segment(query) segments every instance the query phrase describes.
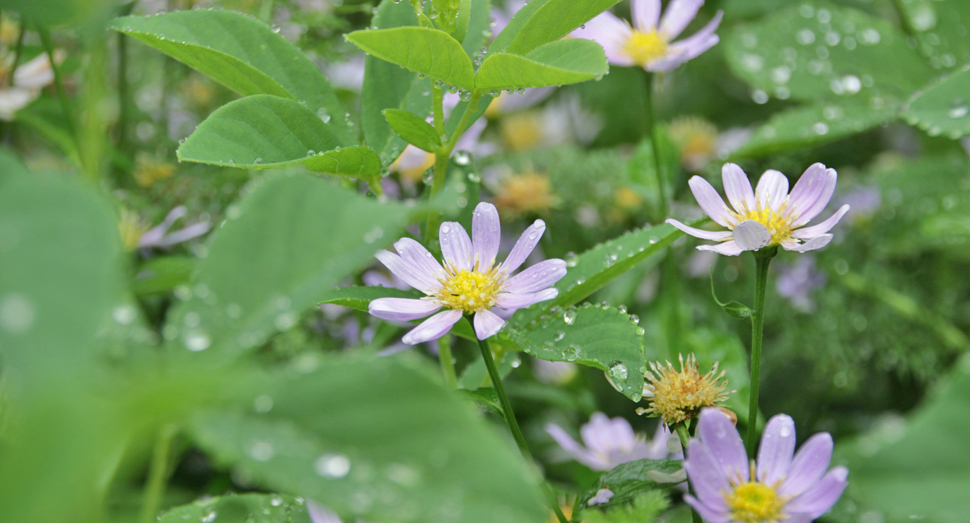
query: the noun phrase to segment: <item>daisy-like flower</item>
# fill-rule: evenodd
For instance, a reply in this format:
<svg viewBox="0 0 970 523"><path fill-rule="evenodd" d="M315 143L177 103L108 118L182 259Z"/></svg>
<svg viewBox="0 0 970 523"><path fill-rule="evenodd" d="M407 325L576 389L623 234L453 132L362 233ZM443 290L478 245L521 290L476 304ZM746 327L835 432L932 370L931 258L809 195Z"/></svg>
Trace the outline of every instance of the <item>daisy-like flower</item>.
<svg viewBox="0 0 970 523"><path fill-rule="evenodd" d="M0 51L0 120L9 121L14 119L14 114L19 110L25 107L39 97L42 88L53 82L54 76L48 54L42 54L27 62L20 65L14 70L10 70L14 55ZM63 59L63 51L57 50L54 55L59 64ZM8 85L8 79L10 74L14 75L12 85Z"/></svg>
<svg viewBox="0 0 970 523"><path fill-rule="evenodd" d="M716 407L717 403L725 401L730 393L735 391L725 392L727 380L721 381L726 371L718 372L717 361L708 373L700 375L695 357L692 353L685 361L683 355L679 356L680 368L678 372L668 360L666 367L655 362L651 362L650 366L652 370L644 372L645 380L643 395L649 402L649 408L638 408L636 412L641 415L649 415L661 417L666 425L672 425L693 418L705 407Z"/></svg>
<svg viewBox="0 0 970 523"><path fill-rule="evenodd" d="M829 433L815 434L795 453L795 426L792 418L782 413L768 420L762 439L757 460L750 463L740 436L730 420L717 409L705 409L701 414L696 433L698 437L691 440L684 465L696 496L686 495L685 499L707 523L776 523L808 523L826 513L837 501L847 485L848 469L838 466L826 472L832 456L833 442Z"/></svg>
<svg viewBox="0 0 970 523"><path fill-rule="evenodd" d="M585 27L573 32L573 36L593 40L601 44L611 65L622 66L639 66L650 72L668 72L709 49L719 41L716 31L723 15L721 11L702 29L688 38L673 42L695 17L704 0L673 0L661 18L661 0L632 0L633 25L606 11L587 23Z"/></svg>
<svg viewBox="0 0 970 523"><path fill-rule="evenodd" d="M780 246L789 251L805 252L822 248L830 242L833 236L829 232L849 209L849 205L844 205L828 219L814 226L804 227L825 208L833 194L837 179L837 172L817 162L808 168L789 193L789 181L780 171L770 170L764 172L754 192L747 177L739 166L728 162L722 169L722 178L731 209L724 202L710 183L696 175L689 180L690 187L701 209L716 222L731 230L712 232L691 227L670 218L666 222L697 238L722 242L716 245L701 245L696 249L713 251L724 255L735 256L745 251L756 251L764 247Z"/></svg>
<svg viewBox="0 0 970 523"><path fill-rule="evenodd" d="M589 422L580 428L580 435L585 446L579 443L571 437L560 426L550 423L546 425L546 430L561 447L576 460L593 470L600 471L607 471L621 464L642 459L666 459L670 453L667 445L672 433L661 423L652 441L647 441L641 436L637 436L629 422L622 417L610 418L599 411L592 415Z"/></svg>
<svg viewBox="0 0 970 523"><path fill-rule="evenodd" d="M425 317L441 309L447 309L429 318L405 335L401 341L411 345L439 338L445 334L466 314L474 314L474 326L478 339L486 339L497 333L506 322L493 308L506 317L515 310L557 297L557 289L549 287L566 275L566 263L560 259L548 259L512 276L535 248L545 230L545 223L538 219L523 233L504 262L496 264L500 240L500 224L498 212L494 205L482 201L473 212L472 239L458 222L444 222L440 228L440 241L445 266L440 265L426 248L413 239L403 238L394 244L397 254L382 250L375 255L393 274L428 295L420 299L380 298L369 303L369 313L385 320L410 321Z"/></svg>

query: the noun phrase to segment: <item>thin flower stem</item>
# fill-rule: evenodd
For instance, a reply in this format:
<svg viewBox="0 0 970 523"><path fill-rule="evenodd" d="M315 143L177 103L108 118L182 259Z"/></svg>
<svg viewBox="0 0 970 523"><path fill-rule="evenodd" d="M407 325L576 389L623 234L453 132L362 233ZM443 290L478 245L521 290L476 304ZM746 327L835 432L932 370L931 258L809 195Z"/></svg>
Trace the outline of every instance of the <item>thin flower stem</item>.
<svg viewBox="0 0 970 523"><path fill-rule="evenodd" d="M174 425L166 425L161 429L154 448L150 472L139 522L144 523L152 523L156 521L169 473L169 465L172 446L175 437L178 431L178 427Z"/></svg>
<svg viewBox="0 0 970 523"><path fill-rule="evenodd" d="M674 425L674 429L678 436L685 454L689 445L690 435L684 422L679 422ZM693 523L702 523L702 520L699 514L692 507L691 509L692 519ZM689 493L694 494L694 489L692 484L688 480L688 487Z"/></svg>
<svg viewBox="0 0 970 523"><path fill-rule="evenodd" d="M13 62L10 64L9 69L10 73L8 79L8 85L13 86L15 77L14 73L19 63L23 51L26 28L25 20L21 19L20 23L19 32Z"/></svg>
<svg viewBox="0 0 970 523"><path fill-rule="evenodd" d="M42 42L43 47L49 59L54 78L55 85L62 108L68 129L77 147L81 150L81 145L78 136L73 112L63 84L62 77L59 66L56 64L54 48L49 30L38 23L36 26Z"/></svg>
<svg viewBox="0 0 970 523"><path fill-rule="evenodd" d="M651 142L651 147L658 192L658 197L659 205L656 213L655 220L657 223L661 222L668 213L667 191L666 182L664 177L657 134L657 123L655 120L655 113L653 105L653 83L654 75L651 73L646 73L645 92L646 96L645 103L645 118Z"/></svg>
<svg viewBox="0 0 970 523"><path fill-rule="evenodd" d="M502 407L504 418L520 450L527 462L535 463L517 422L492 354L487 339L479 340L480 349L494 389ZM562 511L554 494L544 482L543 487L552 508L560 523L570 523ZM470 317L466 316L469 325L474 331L474 326Z"/></svg>
<svg viewBox="0 0 970 523"><path fill-rule="evenodd" d="M442 138L445 134L443 107L443 88L433 84L432 88L433 98L433 114L434 127L437 132Z"/></svg>
<svg viewBox="0 0 970 523"><path fill-rule="evenodd" d="M756 272L754 312L752 319L752 334L750 380L750 399L747 423L748 425L746 443L747 451L749 456L754 456L757 438L757 422L761 364L763 329L768 268L771 260L777 253L777 247L773 247L754 252L756 264Z"/></svg>
<svg viewBox="0 0 970 523"><path fill-rule="evenodd" d="M458 389L457 377L454 365L451 347L451 336L446 335L438 339L439 359L441 368L446 384L452 389Z"/></svg>

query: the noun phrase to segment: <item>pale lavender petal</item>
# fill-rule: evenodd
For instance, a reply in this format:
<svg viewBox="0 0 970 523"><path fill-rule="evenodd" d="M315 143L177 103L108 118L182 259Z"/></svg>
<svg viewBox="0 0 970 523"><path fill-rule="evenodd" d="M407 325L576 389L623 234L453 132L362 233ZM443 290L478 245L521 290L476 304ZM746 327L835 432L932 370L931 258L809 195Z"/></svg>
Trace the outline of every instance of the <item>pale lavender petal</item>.
<svg viewBox="0 0 970 523"><path fill-rule="evenodd" d="M441 286L434 275L427 272L421 267L407 261L398 255L385 250L380 250L375 255L382 264L386 267L397 277L405 282L412 287L427 293L433 292Z"/></svg>
<svg viewBox="0 0 970 523"><path fill-rule="evenodd" d="M159 246L164 236L174 223L174 222L183 217L187 214L187 207L180 205L170 211L159 225L143 233L139 239L138 247L146 247Z"/></svg>
<svg viewBox="0 0 970 523"><path fill-rule="evenodd" d="M847 485L848 469L840 466L832 469L820 480L802 494L789 501L785 506L785 510L792 513L804 513L809 515L814 519L828 511L839 499Z"/></svg>
<svg viewBox="0 0 970 523"><path fill-rule="evenodd" d="M498 253L501 234L499 216L496 206L486 202L480 202L473 213L472 235L473 249L473 259L477 261L479 270L485 271L492 267Z"/></svg>
<svg viewBox="0 0 970 523"><path fill-rule="evenodd" d="M703 28L692 36L671 44L668 48L668 53L681 56L681 62L689 60L698 56L708 50L719 42L719 36L713 33L717 30L724 13L719 10L715 17Z"/></svg>
<svg viewBox="0 0 970 523"><path fill-rule="evenodd" d="M546 430L560 446L576 460L594 470L606 470L602 461L598 459L596 455L578 443L571 437L560 427L554 424L550 423L545 426Z"/></svg>
<svg viewBox="0 0 970 523"><path fill-rule="evenodd" d="M631 5L631 9L634 27L639 31L648 33L656 29L660 15L661 9L661 0L632 0Z"/></svg>
<svg viewBox="0 0 970 523"><path fill-rule="evenodd" d="M728 256L735 256L739 255L744 251L739 247L735 241L731 240L715 245L701 245L697 247L697 250L705 251L709 251Z"/></svg>
<svg viewBox="0 0 970 523"><path fill-rule="evenodd" d="M779 488L779 494L786 497L798 496L821 478L827 469L831 459L833 448L833 440L829 433L820 433L813 436L803 444L795 456L789 469L785 480Z"/></svg>
<svg viewBox="0 0 970 523"><path fill-rule="evenodd" d="M624 45L632 34L632 28L624 21L607 11L602 13L586 23L585 26L572 32L571 35L575 37L589 39L597 42L603 47L609 63L618 66L629 66L635 63L633 59L623 52Z"/></svg>
<svg viewBox="0 0 970 523"><path fill-rule="evenodd" d="M596 412L591 417L590 422L581 427L580 432L583 441L590 450L604 454L608 454L613 450L621 448L632 448L636 441L636 435L628 421L620 417L611 419L601 412Z"/></svg>
<svg viewBox="0 0 970 523"><path fill-rule="evenodd" d="M677 37L695 17L700 7L704 4L704 0L673 0L668 6L660 22L660 32L665 36L668 41Z"/></svg>
<svg viewBox="0 0 970 523"><path fill-rule="evenodd" d="M762 209L770 209L777 210L787 197L789 189L789 182L786 176L782 173L776 170L767 170L762 176L757 185L755 194L760 204Z"/></svg>
<svg viewBox="0 0 970 523"><path fill-rule="evenodd" d="M734 241L742 250L749 251L756 251L769 245L772 239L770 231L761 223L753 220L746 220L735 226L732 232Z"/></svg>
<svg viewBox="0 0 970 523"><path fill-rule="evenodd" d="M814 518L807 514L788 514L788 517L784 521L784 523L811 523Z"/></svg>
<svg viewBox="0 0 970 523"><path fill-rule="evenodd" d="M506 281L502 288L502 292L515 293L530 293L539 291L548 288L557 282L566 275L567 271L566 262L560 259L549 259L532 266Z"/></svg>
<svg viewBox="0 0 970 523"><path fill-rule="evenodd" d="M684 496L684 500L692 507L696 510L703 520L707 523L726 523L731 520L728 511L716 511L709 508L695 497L688 494Z"/></svg>
<svg viewBox="0 0 970 523"><path fill-rule="evenodd" d="M408 321L426 317L430 314L440 309L443 306L431 300L425 299L390 298L379 298L370 302L368 306L369 313L381 319L396 321Z"/></svg>
<svg viewBox="0 0 970 523"><path fill-rule="evenodd" d="M465 229L458 222L443 222L440 228L439 238L443 257L446 265L455 270L472 270L472 262L473 250L472 243Z"/></svg>
<svg viewBox="0 0 970 523"><path fill-rule="evenodd" d="M452 327L456 323L462 318L462 312L459 310L446 310L435 315L420 324L405 335L402 339L405 344L414 345L420 343L437 339L447 333Z"/></svg>
<svg viewBox="0 0 970 523"><path fill-rule="evenodd" d="M211 228L210 222L199 222L185 227L174 232L165 235L157 245L161 247L167 247L199 237L207 233Z"/></svg>
<svg viewBox="0 0 970 523"><path fill-rule="evenodd" d="M724 491L730 489L730 483L729 479L706 444L702 440L693 439L688 448L687 457L683 465L688 475L690 482L699 498L711 509L719 511L726 511L728 507L723 495Z"/></svg>
<svg viewBox="0 0 970 523"><path fill-rule="evenodd" d="M795 218L792 223L792 227L798 227L807 223L820 213L826 207L834 192L837 180L837 174L835 170L826 168L822 163L816 163L809 167L795 184L790 195L789 213Z"/></svg>
<svg viewBox="0 0 970 523"><path fill-rule="evenodd" d="M334 512L327 507L317 504L311 500L307 502L307 507L311 522L314 523L342 523L340 517Z"/></svg>
<svg viewBox="0 0 970 523"><path fill-rule="evenodd" d="M737 212L742 212L755 209L756 202L752 188L746 174L738 165L731 163L726 163L722 169L722 180L729 203Z"/></svg>
<svg viewBox="0 0 970 523"><path fill-rule="evenodd" d="M505 324L505 320L488 310L483 310L476 313L475 314L473 323L478 339L483 340L488 338L499 332Z"/></svg>
<svg viewBox="0 0 970 523"><path fill-rule="evenodd" d="M749 481L749 470L746 452L740 436L736 428L728 417L718 409L706 408L701 411L697 432L700 438L709 449L725 474L730 478L740 477L742 481Z"/></svg>
<svg viewBox="0 0 970 523"><path fill-rule="evenodd" d="M438 278L444 278L444 271L441 266L431 253L420 243L410 238L403 238L393 244L395 249L404 261L409 263L419 268L422 272L431 276L435 281L435 285L430 288L425 290L435 290L441 287Z"/></svg>
<svg viewBox="0 0 970 523"><path fill-rule="evenodd" d="M551 288L533 293L499 293L496 297L496 306L501 308L514 310L527 307L536 303L552 299L558 296L558 289Z"/></svg>
<svg viewBox="0 0 970 523"><path fill-rule="evenodd" d="M659 423L653 438L649 441L647 453L643 458L654 459L662 459L666 458L669 452L667 448L667 443L670 438L671 434L665 423Z"/></svg>
<svg viewBox="0 0 970 523"><path fill-rule="evenodd" d="M792 237L803 239L808 239L816 237L829 232L840 220L843 216L851 207L847 204L839 208L837 212L824 221L813 226L798 229L792 232Z"/></svg>
<svg viewBox="0 0 970 523"><path fill-rule="evenodd" d="M706 240L723 241L732 238L732 231L708 231L692 227L682 223L674 219L667 219L665 223L669 224L692 236Z"/></svg>
<svg viewBox="0 0 970 523"><path fill-rule="evenodd" d="M781 241L781 246L786 250L804 253L810 251L820 249L828 245L833 238L833 234L824 234L811 239L802 244L792 240Z"/></svg>
<svg viewBox="0 0 970 523"><path fill-rule="evenodd" d="M731 217L729 209L712 185L706 180L698 176L693 176L689 181L689 185L694 196L702 210L717 223L726 227L730 227L731 223Z"/></svg>
<svg viewBox="0 0 970 523"><path fill-rule="evenodd" d="M785 477L791 463L796 443L794 422L790 416L780 414L771 418L765 427L760 446L757 461L757 478L759 482L772 486Z"/></svg>
<svg viewBox="0 0 970 523"><path fill-rule="evenodd" d="M668 53L665 57L654 60L645 64L644 69L649 72L664 73L669 72L675 69L691 58L686 53L682 52L675 52L670 49Z"/></svg>
<svg viewBox="0 0 970 523"><path fill-rule="evenodd" d="M615 495L610 489L604 488L598 490L594 496L587 501L587 506L593 506L601 504L606 503Z"/></svg>
<svg viewBox="0 0 970 523"><path fill-rule="evenodd" d="M535 248L539 242L545 230L546 226L544 221L539 219L524 231L515 245L507 258L499 268L499 272L503 273L507 275L512 273L522 264Z"/></svg>

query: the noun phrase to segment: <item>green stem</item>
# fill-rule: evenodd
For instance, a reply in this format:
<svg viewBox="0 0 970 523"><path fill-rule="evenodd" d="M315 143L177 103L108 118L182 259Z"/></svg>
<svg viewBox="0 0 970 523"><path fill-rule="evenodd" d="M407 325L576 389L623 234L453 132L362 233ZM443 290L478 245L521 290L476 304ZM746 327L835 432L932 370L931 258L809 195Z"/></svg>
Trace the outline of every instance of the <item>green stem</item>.
<svg viewBox="0 0 970 523"><path fill-rule="evenodd" d="M438 339L439 359L441 368L446 384L452 389L458 389L457 377L454 365L451 347L452 337L447 335Z"/></svg>
<svg viewBox="0 0 970 523"><path fill-rule="evenodd" d="M750 399L747 423L748 424L746 444L749 457L754 455L757 438L758 401L759 397L761 364L763 329L768 270L771 259L777 254L777 247L771 247L753 252L756 263L756 273L754 311L752 318L751 364L750 373Z"/></svg>
<svg viewBox="0 0 970 523"><path fill-rule="evenodd" d="M169 466L171 450L174 439L178 431L178 427L171 425L165 425L160 432L154 448L152 462L141 514L139 521L143 523L154 523L157 518L169 473Z"/></svg>
<svg viewBox="0 0 970 523"><path fill-rule="evenodd" d="M659 207L656 211L654 218L655 222L660 223L668 213L667 190L660 155L659 143L657 137L655 115L653 104L653 81L654 75L651 73L646 73L645 98L645 121L647 125L651 143L651 147L658 192Z"/></svg>
<svg viewBox="0 0 970 523"><path fill-rule="evenodd" d="M81 150L81 145L78 138L73 112L63 84L62 77L59 66L56 63L53 43L48 29L37 23L37 29L41 39L45 52L48 56L54 77L54 82L69 131L77 147Z"/></svg>
<svg viewBox="0 0 970 523"><path fill-rule="evenodd" d="M8 84L13 87L15 76L15 72L20 60L23 51L26 28L26 22L22 19L20 23L20 28L13 61L10 65L9 68L10 73L8 79Z"/></svg>
<svg viewBox="0 0 970 523"><path fill-rule="evenodd" d="M674 429L678 436L685 454L689 445L690 435L684 422L679 422L674 425ZM691 509L692 519L693 523L702 523L702 520L699 514L695 510ZM695 494L692 484L688 480L688 489L690 494Z"/></svg>
<svg viewBox="0 0 970 523"><path fill-rule="evenodd" d="M443 91L442 87L433 84L432 88L433 98L433 115L434 127L441 138L445 135L443 108Z"/></svg>
<svg viewBox="0 0 970 523"><path fill-rule="evenodd" d="M480 349L494 389L499 399L506 422L524 458L530 463L534 463L526 442L517 422L492 354L487 339L479 340ZM550 504L560 523L570 523L559 507L558 501L548 485L542 483ZM470 316L466 316L469 325L474 331L474 326Z"/></svg>

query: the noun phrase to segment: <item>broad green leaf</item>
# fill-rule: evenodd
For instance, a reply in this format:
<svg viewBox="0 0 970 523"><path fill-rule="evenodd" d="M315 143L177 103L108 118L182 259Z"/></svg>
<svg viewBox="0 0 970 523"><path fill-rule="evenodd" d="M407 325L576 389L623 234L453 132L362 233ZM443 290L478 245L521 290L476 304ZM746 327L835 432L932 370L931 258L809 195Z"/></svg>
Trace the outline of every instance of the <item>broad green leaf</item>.
<svg viewBox="0 0 970 523"><path fill-rule="evenodd" d="M221 10L187 10L145 17L129 16L116 19L109 25L112 29L125 33L205 74L242 95L269 94L288 98L301 102L313 113L333 123L334 133L342 146L356 145L358 141L341 105L326 78L315 64L296 47L261 21L241 13Z"/></svg>
<svg viewBox="0 0 970 523"><path fill-rule="evenodd" d="M459 13L459 7L463 0L430 0L430 18L435 21L436 26L441 30L453 36L457 41L461 41L464 37L464 31L467 30L468 16L468 9L463 13ZM461 34L456 34L459 24L464 26ZM463 15L464 23L461 24L458 19L460 14Z"/></svg>
<svg viewBox="0 0 970 523"><path fill-rule="evenodd" d="M307 107L290 99L269 95L254 95L231 102L215 111L178 147L178 160L252 169L270 169L301 164L314 171L365 178L379 175L381 168L380 158L368 148L361 146L341 148L341 143L333 127L325 123Z"/></svg>
<svg viewBox="0 0 970 523"><path fill-rule="evenodd" d="M775 97L805 100L830 99L857 95L867 99L876 95L904 98L934 77L935 73L907 43L906 35L886 21L854 9L820 1L813 4L793 5L754 23L740 26L728 33L724 41L724 52L733 72L755 88Z"/></svg>
<svg viewBox="0 0 970 523"><path fill-rule="evenodd" d="M620 0L549 0L539 7L528 19L517 32L514 38L504 50L516 54L526 54L549 42L560 39L604 11L616 4Z"/></svg>
<svg viewBox="0 0 970 523"><path fill-rule="evenodd" d="M385 109L384 115L394 132L409 143L425 151L433 153L441 146L441 139L434 127L419 116L404 110L392 109Z"/></svg>
<svg viewBox="0 0 970 523"><path fill-rule="evenodd" d="M171 292L176 287L187 282L195 266L196 258L186 256L165 256L149 260L139 266L131 287L134 294L140 297Z"/></svg>
<svg viewBox="0 0 970 523"><path fill-rule="evenodd" d="M411 71L465 90L472 90L474 86L474 74L471 61L459 42L443 31L419 27L397 27L399 28L356 31L345 35L345 39L378 58L396 64Z"/></svg>
<svg viewBox="0 0 970 523"><path fill-rule="evenodd" d="M683 470L681 460L657 460L643 459L622 464L602 475L592 487L586 490L577 500L577 509L581 511L600 489L609 488L615 495L607 502L596 507L605 507L630 501L647 490L671 487L677 483L659 483L650 477L652 473L655 477L669 476Z"/></svg>
<svg viewBox="0 0 970 523"><path fill-rule="evenodd" d="M490 56L491 54L506 51L511 43L516 37L522 28L537 11L550 0L530 0L516 12L506 26L493 40L488 48L486 56Z"/></svg>
<svg viewBox="0 0 970 523"><path fill-rule="evenodd" d="M962 0L909 0L896 3L905 24L913 33L919 44L919 50L928 60L933 67L939 69L950 69L970 62L970 35L965 24L970 18L970 3Z"/></svg>
<svg viewBox="0 0 970 523"><path fill-rule="evenodd" d="M915 94L903 108L902 115L907 122L924 130L933 137L942 134L954 140L970 134L970 65Z"/></svg>
<svg viewBox="0 0 970 523"><path fill-rule="evenodd" d="M120 4L120 0L47 0L40 2L29 0L3 0L3 10L16 12L23 19L29 19L48 27L50 26L81 23L96 17L109 16L110 11Z"/></svg>
<svg viewBox="0 0 970 523"><path fill-rule="evenodd" d="M576 83L600 77L608 71L608 66L604 52L601 46L593 41L581 39L567 39L548 43L534 50L524 57L509 53L497 53L490 56L484 61L475 78L475 87L480 90L495 91Z"/></svg>
<svg viewBox="0 0 970 523"><path fill-rule="evenodd" d="M310 523L311 519L308 513L305 500L278 494L258 494L251 493L218 497L206 497L189 504L173 508L158 517L158 523L183 523L187 521L209 521L213 523Z"/></svg>
<svg viewBox="0 0 970 523"><path fill-rule="evenodd" d="M458 381L459 389L474 391L491 385L490 379L482 357L477 353L475 359L464 370ZM503 340L494 339L497 343L490 344L499 374L503 379L521 362L517 353L518 346L513 344L514 349L506 350L505 344L500 341L508 341L506 336ZM470 339L476 341L474 334L469 327ZM467 327L467 322L458 322L456 328L463 325ZM456 333L454 328L452 334Z"/></svg>
<svg viewBox="0 0 970 523"><path fill-rule="evenodd" d="M451 32L452 36L457 40L464 43L469 28L472 5L472 0L459 0L459 6L456 19L456 26L455 31Z"/></svg>
<svg viewBox="0 0 970 523"><path fill-rule="evenodd" d="M970 410L970 356L962 355L948 376L938 384L919 409L903 419L892 417L876 429L837 449L850 470L849 483L846 496L865 509L877 509L887 523L911 521L915 519L945 523L957 523L965 520L970 507L970 499L966 494L970 489L970 448L966 444L966 436L970 430L970 417L963 415Z"/></svg>
<svg viewBox="0 0 970 523"><path fill-rule="evenodd" d="M427 116L431 109L431 80L418 78L417 74L368 54L365 58L365 75L361 95L361 120L365 143L378 153L385 167L390 165L401 153L407 143L393 132L382 113L386 109L391 108L405 110L420 116ZM391 0L382 0L371 24L379 29L418 25L413 7L407 2Z"/></svg>
<svg viewBox="0 0 970 523"><path fill-rule="evenodd" d="M817 146L851 136L890 122L896 119L899 102L892 98L875 97L867 103L857 98L792 108L774 114L767 123L758 128L746 144L733 153L734 158L758 157L785 152L800 148Z"/></svg>
<svg viewBox="0 0 970 523"><path fill-rule="evenodd" d="M378 286L354 286L352 287L337 287L321 294L319 298L319 304L334 304L352 308L359 311L368 312L368 304L375 299L391 297L416 299L422 296L420 292L413 290L402 290Z"/></svg>
<svg viewBox="0 0 970 523"><path fill-rule="evenodd" d="M189 428L196 442L219 461L258 479L263 487L297 494L321 503L338 512L375 521L425 522L430 521L460 521L468 523L537 523L545 521L546 511L534 476L514 447L495 433L466 402L437 382L426 369L396 359L325 359L307 355L292 370L250 380L252 395L241 397L246 410L204 412L194 417ZM270 405L271 409L253 412L253 404Z"/></svg>
<svg viewBox="0 0 970 523"><path fill-rule="evenodd" d="M564 310L552 309L549 314L524 328L508 327L500 333L500 337L508 337L526 352L534 357L548 361L568 361L598 368L607 372L611 380L621 392L635 402L641 401L642 397L645 363L643 330L627 313L611 307L587 304L580 307L571 307Z"/></svg>
<svg viewBox="0 0 970 523"><path fill-rule="evenodd" d="M312 175L287 173L260 179L252 192L227 210L228 220L214 235L206 257L199 261L190 287L185 289L185 300L169 314L166 338L196 352L210 347L232 351L261 345L270 334L293 327L304 311L312 307L345 276L372 261L374 252L397 238L398 232L410 219L426 210L393 203L383 204L337 187L327 180Z"/></svg>
<svg viewBox="0 0 970 523"><path fill-rule="evenodd" d="M461 45L471 59L478 57L484 46L490 33L491 13L491 8L492 4L491 0L470 0L471 6L469 16L468 27L464 38Z"/></svg>

